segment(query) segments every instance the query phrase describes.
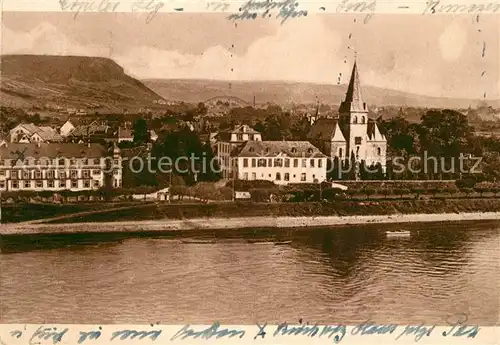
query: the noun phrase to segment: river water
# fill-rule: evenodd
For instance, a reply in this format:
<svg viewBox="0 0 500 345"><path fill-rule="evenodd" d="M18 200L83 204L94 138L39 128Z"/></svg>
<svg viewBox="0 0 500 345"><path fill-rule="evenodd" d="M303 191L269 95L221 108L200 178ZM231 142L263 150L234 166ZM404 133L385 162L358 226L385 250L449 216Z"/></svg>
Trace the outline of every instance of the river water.
<svg viewBox="0 0 500 345"><path fill-rule="evenodd" d="M369 319L380 322L444 324L448 316L466 313L470 322L486 325L499 325L500 267L500 224L492 222L454 223L345 227L328 229L266 230L266 240L290 240L291 244L251 243L246 240L258 231L216 232L210 235L217 241L206 243L187 243L176 237L125 239L119 241L84 244L67 243L40 249L0 254L0 323L89 323L98 324L121 323L210 323L216 320L231 324L296 322L300 319L312 322L359 322ZM408 229L412 237L391 239L384 234L387 229Z"/></svg>

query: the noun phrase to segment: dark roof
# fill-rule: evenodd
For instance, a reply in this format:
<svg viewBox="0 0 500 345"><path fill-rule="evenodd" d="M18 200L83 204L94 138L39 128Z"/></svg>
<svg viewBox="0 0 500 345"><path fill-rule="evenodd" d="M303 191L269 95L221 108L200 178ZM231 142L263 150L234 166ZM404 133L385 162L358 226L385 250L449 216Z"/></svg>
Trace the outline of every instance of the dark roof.
<svg viewBox="0 0 500 345"><path fill-rule="evenodd" d="M332 138L334 136L338 121L337 119L321 118L315 121L310 130L308 134L308 139L313 140L330 141Z"/></svg>
<svg viewBox="0 0 500 345"><path fill-rule="evenodd" d="M357 67L357 65L355 61L353 68L345 99L341 104L339 110L340 113L349 112L365 112L367 111L365 103L363 101Z"/></svg>
<svg viewBox="0 0 500 345"><path fill-rule="evenodd" d="M65 157L66 158L97 158L109 155L107 150L104 146L97 144L83 145L85 144L63 143L39 143L41 144L33 143L26 144L18 143L8 143L7 145L0 147L0 155L1 159L19 159L19 153L23 153L24 157L40 158L44 157L49 158Z"/></svg>
<svg viewBox="0 0 500 345"><path fill-rule="evenodd" d="M320 150L307 141L247 141L235 155L242 157L262 157L269 156L271 157L279 155L281 153L289 157L300 157L304 158L313 157L326 157Z"/></svg>

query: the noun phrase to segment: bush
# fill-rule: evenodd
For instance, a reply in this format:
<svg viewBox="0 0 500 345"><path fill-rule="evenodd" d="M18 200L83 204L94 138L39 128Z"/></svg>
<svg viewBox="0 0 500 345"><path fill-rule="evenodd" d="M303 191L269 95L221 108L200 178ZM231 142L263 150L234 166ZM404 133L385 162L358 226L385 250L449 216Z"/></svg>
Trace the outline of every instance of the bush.
<svg viewBox="0 0 500 345"><path fill-rule="evenodd" d="M457 192L457 189L455 188L446 188L445 187L444 192L448 193L453 194Z"/></svg>
<svg viewBox="0 0 500 345"><path fill-rule="evenodd" d="M271 188L276 186L272 181L264 180L234 180L234 189L240 191L249 191L252 189L267 188ZM233 181L228 181L225 186L231 188L232 190L233 186Z"/></svg>
<svg viewBox="0 0 500 345"><path fill-rule="evenodd" d="M271 194L269 189L263 188L255 188L250 190L251 197L252 201L259 202L268 202Z"/></svg>
<svg viewBox="0 0 500 345"><path fill-rule="evenodd" d="M476 179L472 177L469 177L464 179L458 180L455 181L456 187L460 189L463 188L472 188L474 187L476 183Z"/></svg>

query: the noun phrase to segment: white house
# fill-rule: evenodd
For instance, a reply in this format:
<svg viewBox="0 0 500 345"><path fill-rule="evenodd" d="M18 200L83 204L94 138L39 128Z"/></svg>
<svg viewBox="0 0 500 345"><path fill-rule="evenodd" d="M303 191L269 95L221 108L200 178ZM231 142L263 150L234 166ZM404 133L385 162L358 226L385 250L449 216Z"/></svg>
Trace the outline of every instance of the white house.
<svg viewBox="0 0 500 345"><path fill-rule="evenodd" d="M326 180L327 164L327 156L321 152L309 142L305 141L249 141L234 155L233 159L238 179L249 180L267 180L272 181L277 184L300 183L318 183Z"/></svg>
<svg viewBox="0 0 500 345"><path fill-rule="evenodd" d="M58 134L56 130L48 126L37 126L32 123L28 124L20 124L12 129L10 131L11 143L20 143L43 142L61 142L63 138Z"/></svg>
<svg viewBox="0 0 500 345"><path fill-rule="evenodd" d="M221 170L222 178L227 179L232 177L232 170L231 157L233 150L237 148L248 141L262 141L262 137L260 133L247 125L239 125L230 130L220 131L215 135L216 147L216 154Z"/></svg>
<svg viewBox="0 0 500 345"><path fill-rule="evenodd" d="M120 151L117 147L111 152L99 144L49 143L31 143L27 144L15 143L8 143L0 148L0 190L7 191L20 191L24 190L37 191L46 191L71 190L76 191L98 189L103 187L109 180L113 187L120 187L122 171Z"/></svg>

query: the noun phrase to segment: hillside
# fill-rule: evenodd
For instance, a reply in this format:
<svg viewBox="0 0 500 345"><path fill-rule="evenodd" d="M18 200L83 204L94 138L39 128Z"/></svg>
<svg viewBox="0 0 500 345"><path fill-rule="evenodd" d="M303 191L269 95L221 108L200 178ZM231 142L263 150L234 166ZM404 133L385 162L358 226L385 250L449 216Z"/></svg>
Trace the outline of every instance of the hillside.
<svg viewBox="0 0 500 345"><path fill-rule="evenodd" d="M191 80L173 80L155 79L151 80L144 80L144 84L166 99L193 103L207 100L219 96L228 96L235 97L252 104L254 95L258 105L270 102L278 104L303 103L314 103L318 100L326 104L339 104L346 91L346 85L325 85L305 83L295 83L268 81L243 82L235 81ZM368 104L380 106L395 105L419 107L456 108L466 108L470 105L474 107L479 104L479 100L439 98L425 96L368 86L363 86L363 94ZM487 103L494 107L500 107L500 100Z"/></svg>
<svg viewBox="0 0 500 345"><path fill-rule="evenodd" d="M121 110L128 108L151 106L152 102L162 98L147 87L140 81L125 74L123 68L110 59L97 57L69 56L25 55L2 55L1 60L2 85L0 91L1 104L16 107L42 107L48 104L52 107L71 107L88 109L111 110Z"/></svg>

